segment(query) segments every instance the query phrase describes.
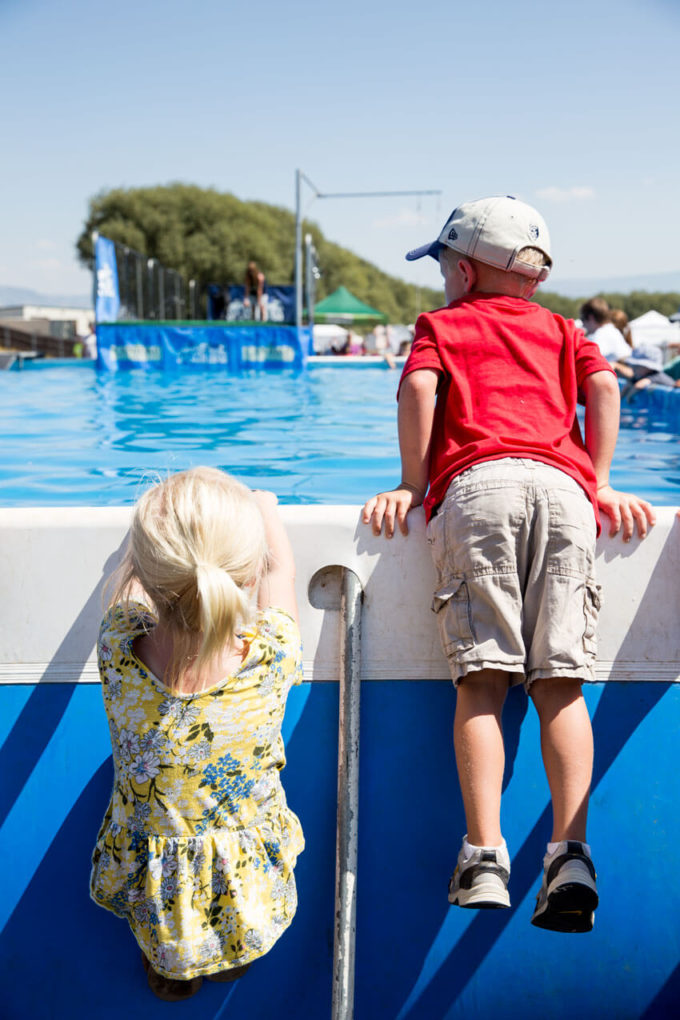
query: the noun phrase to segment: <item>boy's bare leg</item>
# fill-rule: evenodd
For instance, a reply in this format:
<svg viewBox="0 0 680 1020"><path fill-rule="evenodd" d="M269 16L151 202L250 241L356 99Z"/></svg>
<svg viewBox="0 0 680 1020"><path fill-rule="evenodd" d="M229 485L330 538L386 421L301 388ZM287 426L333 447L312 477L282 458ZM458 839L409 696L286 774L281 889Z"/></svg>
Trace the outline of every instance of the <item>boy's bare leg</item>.
<svg viewBox="0 0 680 1020"><path fill-rule="evenodd" d="M499 846L503 841L500 825L500 805L505 758L501 720L502 709L509 685L508 674L503 671L487 669L468 674L459 682L454 725L454 744L460 785L466 817L468 842L474 846Z"/></svg>
<svg viewBox="0 0 680 1020"><path fill-rule="evenodd" d="M593 740L591 722L582 692L580 680L569 678L536 679L530 689L530 695L536 707L540 721L541 745L544 765L551 793L553 813L553 829L551 841L574 840L586 842L586 823L593 764Z"/></svg>

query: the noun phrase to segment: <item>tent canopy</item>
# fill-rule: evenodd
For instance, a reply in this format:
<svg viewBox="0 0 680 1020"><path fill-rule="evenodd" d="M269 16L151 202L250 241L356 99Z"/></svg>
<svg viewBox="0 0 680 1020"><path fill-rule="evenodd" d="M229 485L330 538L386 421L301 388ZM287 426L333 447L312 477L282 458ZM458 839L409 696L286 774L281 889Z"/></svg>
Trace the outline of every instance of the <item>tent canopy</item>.
<svg viewBox="0 0 680 1020"><path fill-rule="evenodd" d="M332 322L348 324L356 322L387 322L387 316L383 313L362 302L342 285L337 290L315 305L315 320L322 322Z"/></svg>
<svg viewBox="0 0 680 1020"><path fill-rule="evenodd" d="M651 310L632 320L628 324L632 334L634 346L638 346L642 344L652 344L659 345L676 344L680 342L680 324L672 321L655 310Z"/></svg>

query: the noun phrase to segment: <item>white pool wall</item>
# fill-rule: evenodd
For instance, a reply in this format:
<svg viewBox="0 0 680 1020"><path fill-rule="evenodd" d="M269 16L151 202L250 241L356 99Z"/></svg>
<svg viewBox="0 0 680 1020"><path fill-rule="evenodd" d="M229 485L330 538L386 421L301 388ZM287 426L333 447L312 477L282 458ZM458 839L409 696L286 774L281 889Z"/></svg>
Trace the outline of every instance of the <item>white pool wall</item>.
<svg viewBox="0 0 680 1020"><path fill-rule="evenodd" d="M324 568L337 565L355 570L365 591L362 621L362 680L449 680L448 667L440 649L435 619L430 609L434 580L421 509L409 514L410 536L376 537L361 522L358 506L282 506L281 510L294 547L306 680L317 682L337 681L339 668L340 624L333 584L314 583L313 606L309 600L310 582ZM118 563L132 512L132 507L0 508L0 683L97 682L95 643L102 607L102 581ZM603 591L603 607L599 618L597 681L680 681L679 645L680 607L680 524L674 507L657 510L657 524L643 541L636 536L628 544L604 534L598 539L597 568Z"/></svg>

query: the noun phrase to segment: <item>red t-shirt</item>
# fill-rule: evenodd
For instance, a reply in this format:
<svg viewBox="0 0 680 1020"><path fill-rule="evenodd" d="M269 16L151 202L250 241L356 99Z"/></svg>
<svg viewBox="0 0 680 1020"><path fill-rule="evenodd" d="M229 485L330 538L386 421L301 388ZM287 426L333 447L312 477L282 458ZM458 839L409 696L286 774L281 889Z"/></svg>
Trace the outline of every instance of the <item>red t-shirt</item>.
<svg viewBox="0 0 680 1020"><path fill-rule="evenodd" d="M428 521L443 498L453 477L476 463L508 457L524 457L554 466L576 480L584 489L593 504L598 530L597 483L592 462L583 444L576 412L580 389L587 375L600 371L613 371L598 349L575 324L528 300L497 294L472 294L418 318L413 346L403 370L400 385L408 374L419 369L433 369L439 376L429 467L429 489L424 505Z"/></svg>

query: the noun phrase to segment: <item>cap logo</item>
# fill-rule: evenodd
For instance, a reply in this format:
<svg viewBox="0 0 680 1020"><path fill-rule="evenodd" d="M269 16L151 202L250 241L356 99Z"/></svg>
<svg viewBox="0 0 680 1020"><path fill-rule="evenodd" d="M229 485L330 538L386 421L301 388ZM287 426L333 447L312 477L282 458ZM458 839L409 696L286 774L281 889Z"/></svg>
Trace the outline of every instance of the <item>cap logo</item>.
<svg viewBox="0 0 680 1020"><path fill-rule="evenodd" d="M529 224L529 235L532 240L537 240L539 236L540 231L538 226L534 224Z"/></svg>
<svg viewBox="0 0 680 1020"><path fill-rule="evenodd" d="M448 240L456 240L458 239L458 235L455 229L456 228L451 228L447 236L448 236Z"/></svg>

